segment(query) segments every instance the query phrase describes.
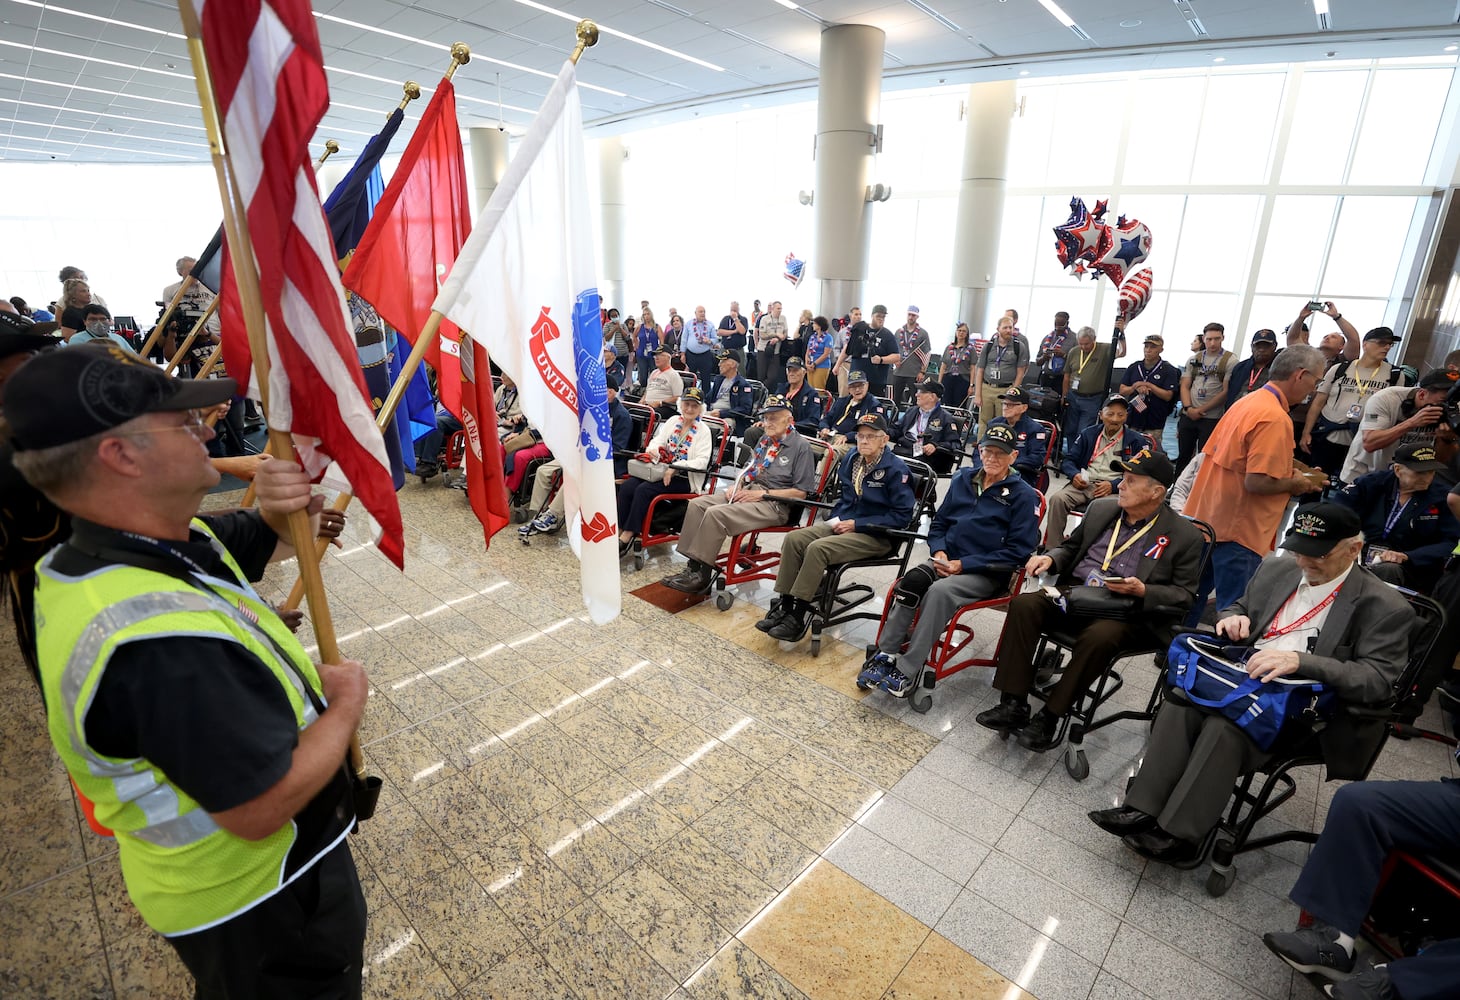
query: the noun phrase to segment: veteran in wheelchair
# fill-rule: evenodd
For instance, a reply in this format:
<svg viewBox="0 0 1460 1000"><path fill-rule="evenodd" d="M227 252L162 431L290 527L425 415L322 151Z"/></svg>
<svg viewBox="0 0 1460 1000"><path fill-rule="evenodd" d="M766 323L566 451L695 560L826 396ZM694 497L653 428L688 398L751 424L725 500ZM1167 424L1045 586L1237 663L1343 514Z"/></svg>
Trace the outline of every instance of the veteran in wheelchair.
<svg viewBox="0 0 1460 1000"><path fill-rule="evenodd" d="M1270 556L1262 562L1239 601L1220 613L1216 628L1224 659L1257 681L1319 682L1343 704L1378 705L1392 698L1394 684L1406 665L1414 612L1402 595L1358 563L1364 543L1358 515L1341 505L1323 501L1300 509L1282 545L1292 557ZM1196 706L1173 691L1157 715L1142 766L1132 782L1122 806L1089 813L1092 821L1150 860L1184 866L1199 860L1240 776L1266 767L1306 724L1293 718L1265 749L1252 720L1275 714L1263 711L1241 712L1242 727L1221 712Z"/></svg>

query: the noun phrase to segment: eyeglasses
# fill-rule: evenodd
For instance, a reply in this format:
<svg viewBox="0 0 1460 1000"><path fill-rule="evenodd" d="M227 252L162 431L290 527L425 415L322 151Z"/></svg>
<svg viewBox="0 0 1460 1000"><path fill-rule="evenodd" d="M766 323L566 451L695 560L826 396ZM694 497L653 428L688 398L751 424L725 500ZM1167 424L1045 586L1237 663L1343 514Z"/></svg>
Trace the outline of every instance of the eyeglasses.
<svg viewBox="0 0 1460 1000"><path fill-rule="evenodd" d="M187 420L182 424L136 431L126 432L116 436L136 436L173 431L184 430L190 433L196 438L204 439L205 433L210 433L212 429L205 419L204 412L196 409L187 410Z"/></svg>

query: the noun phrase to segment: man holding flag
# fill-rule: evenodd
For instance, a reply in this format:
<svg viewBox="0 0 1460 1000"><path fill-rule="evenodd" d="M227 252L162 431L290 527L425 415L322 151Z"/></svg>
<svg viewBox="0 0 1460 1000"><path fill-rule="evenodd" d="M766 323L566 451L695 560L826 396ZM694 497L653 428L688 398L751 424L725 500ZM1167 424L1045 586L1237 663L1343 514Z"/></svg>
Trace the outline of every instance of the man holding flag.
<svg viewBox="0 0 1460 1000"><path fill-rule="evenodd" d="M602 337L592 234L575 66L570 60L564 67L432 306L471 335L481 381L487 351L517 381L523 413L564 468L565 515L570 526L570 542L581 561L585 603L595 623L608 622L620 611L616 513L607 389L601 357Z"/></svg>

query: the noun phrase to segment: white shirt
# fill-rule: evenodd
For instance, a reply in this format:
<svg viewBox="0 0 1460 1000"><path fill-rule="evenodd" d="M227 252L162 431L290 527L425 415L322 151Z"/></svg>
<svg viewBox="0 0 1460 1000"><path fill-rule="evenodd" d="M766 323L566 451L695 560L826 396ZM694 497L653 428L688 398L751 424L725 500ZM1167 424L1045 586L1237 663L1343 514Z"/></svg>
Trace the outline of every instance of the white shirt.
<svg viewBox="0 0 1460 1000"><path fill-rule="evenodd" d="M1335 579L1320 585L1309 585L1305 579L1301 580L1293 593L1280 609L1268 628L1281 628L1298 620L1333 594L1340 588L1353 568L1353 563ZM1316 637L1332 609L1332 601L1301 627L1281 636L1271 639L1258 638L1254 645L1256 649L1309 652L1309 639Z"/></svg>

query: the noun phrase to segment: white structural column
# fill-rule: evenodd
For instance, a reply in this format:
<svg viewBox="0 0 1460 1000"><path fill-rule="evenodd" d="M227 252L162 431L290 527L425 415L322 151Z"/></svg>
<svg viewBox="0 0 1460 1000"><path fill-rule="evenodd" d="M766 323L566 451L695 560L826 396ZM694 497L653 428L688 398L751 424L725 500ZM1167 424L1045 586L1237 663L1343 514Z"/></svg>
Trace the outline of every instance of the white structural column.
<svg viewBox="0 0 1460 1000"><path fill-rule="evenodd" d="M599 258L600 283L599 292L601 301L605 307L618 307L624 315L628 315L623 297L624 293L627 224L628 207L626 203L624 179L624 164L629 154L620 137L603 138L598 142L601 252Z"/></svg>
<svg viewBox="0 0 1460 1000"><path fill-rule="evenodd" d="M475 198L475 206L478 213L483 209L505 172L508 162L509 134L503 129L487 126L475 126L468 129L472 167L472 180Z"/></svg>
<svg viewBox="0 0 1460 1000"><path fill-rule="evenodd" d="M1017 98L1017 83L1012 80L976 84L969 87L966 102L964 151L953 252L952 283L959 292L957 319L968 323L976 335L989 333L990 293L995 281L1007 177L1007 157L1012 117Z"/></svg>
<svg viewBox="0 0 1460 1000"><path fill-rule="evenodd" d="M826 315L840 315L853 305L862 305L860 298L867 271L872 206L867 197L878 141L878 123L885 31L876 27L848 24L829 27L821 34L816 147L816 184L814 198L814 246L809 265L813 277L819 279L819 310Z"/></svg>

